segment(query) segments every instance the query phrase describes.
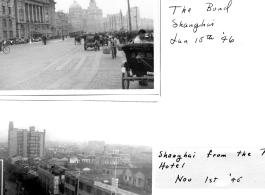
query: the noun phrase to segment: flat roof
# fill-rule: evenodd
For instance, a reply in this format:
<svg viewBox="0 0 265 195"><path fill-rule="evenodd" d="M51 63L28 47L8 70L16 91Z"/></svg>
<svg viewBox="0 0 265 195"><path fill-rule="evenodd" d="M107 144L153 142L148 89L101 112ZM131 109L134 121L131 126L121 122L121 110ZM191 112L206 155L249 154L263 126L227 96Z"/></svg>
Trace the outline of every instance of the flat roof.
<svg viewBox="0 0 265 195"><path fill-rule="evenodd" d="M119 164L117 166L115 165L103 165L102 168L120 168L125 169L130 168L128 166Z"/></svg>
<svg viewBox="0 0 265 195"><path fill-rule="evenodd" d="M111 180L112 176L110 175L105 175L98 173L81 172L80 176L79 177L80 181L87 182L91 183L91 181L99 181L101 182L107 180ZM78 177L78 173L80 172L77 171L67 171L66 170L65 175L69 175L73 177Z"/></svg>

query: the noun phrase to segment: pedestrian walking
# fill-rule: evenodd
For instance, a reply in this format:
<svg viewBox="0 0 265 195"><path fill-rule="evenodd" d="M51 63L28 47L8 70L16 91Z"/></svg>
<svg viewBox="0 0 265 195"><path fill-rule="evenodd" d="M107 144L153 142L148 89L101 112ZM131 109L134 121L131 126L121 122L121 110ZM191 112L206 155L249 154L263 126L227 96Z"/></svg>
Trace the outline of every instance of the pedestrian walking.
<svg viewBox="0 0 265 195"><path fill-rule="evenodd" d="M43 42L45 46L47 42L47 38L44 34L43 38Z"/></svg>
<svg viewBox="0 0 265 195"><path fill-rule="evenodd" d="M114 36L112 36L112 38L110 40L111 51L112 59L116 58L117 50L117 38Z"/></svg>
<svg viewBox="0 0 265 195"><path fill-rule="evenodd" d="M99 47L100 40L100 36L96 33L94 37L95 42L95 46L99 51L100 49L100 45Z"/></svg>

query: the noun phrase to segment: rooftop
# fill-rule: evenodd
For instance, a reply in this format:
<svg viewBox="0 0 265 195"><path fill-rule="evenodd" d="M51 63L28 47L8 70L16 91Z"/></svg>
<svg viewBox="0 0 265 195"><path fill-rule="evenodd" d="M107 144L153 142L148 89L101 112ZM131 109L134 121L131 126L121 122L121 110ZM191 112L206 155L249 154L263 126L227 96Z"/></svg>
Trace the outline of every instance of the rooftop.
<svg viewBox="0 0 265 195"><path fill-rule="evenodd" d="M152 172L152 167L148 167L144 168L130 168L131 171L135 174L139 172L141 172L145 174L153 173Z"/></svg>
<svg viewBox="0 0 265 195"><path fill-rule="evenodd" d="M126 169L129 167L124 165L119 164L117 165L105 165L101 167L104 168L109 168L116 169L114 168L119 169Z"/></svg>
<svg viewBox="0 0 265 195"><path fill-rule="evenodd" d="M94 181L102 182L106 181L110 182L112 177L111 175L105 175L98 173L92 173L84 171L81 171L79 176L79 173L78 171L66 171L66 175L73 177L76 177L77 179L78 175L80 180L80 181L84 181L85 183L85 181L89 182Z"/></svg>
<svg viewBox="0 0 265 195"><path fill-rule="evenodd" d="M70 9L71 9L75 8L73 9L77 8L81 8L82 9L81 5L77 2L76 1L77 0L74 0L74 2L71 4Z"/></svg>

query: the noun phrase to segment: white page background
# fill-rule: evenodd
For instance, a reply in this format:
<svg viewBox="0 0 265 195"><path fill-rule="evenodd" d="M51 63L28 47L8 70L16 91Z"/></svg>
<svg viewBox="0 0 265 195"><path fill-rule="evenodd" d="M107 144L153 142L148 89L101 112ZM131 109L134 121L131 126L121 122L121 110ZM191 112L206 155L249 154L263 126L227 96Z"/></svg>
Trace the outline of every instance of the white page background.
<svg viewBox="0 0 265 195"><path fill-rule="evenodd" d="M54 121L60 118L64 124L73 117L91 124L91 129L82 131L87 139L95 131L99 129L109 133L109 137L114 136L110 131L116 132L122 141L124 136L144 140L156 149L169 146L178 147L264 147L265 110L264 99L265 72L264 63L264 1L258 1L234 0L229 15L221 14L216 14L216 24L218 28L212 30L212 33L220 33L224 30L235 38L235 44L206 44L170 45L169 40L174 37L175 33L171 26L172 12L167 7L173 4L188 3L193 7L193 2L197 3L206 1L168 1L162 0L162 65L162 96L158 99L158 103L84 102L11 102L1 101L0 106L0 118L7 120L14 120L15 125L17 117L32 125L42 121L41 127L45 128L45 123L50 122L49 117L54 117ZM233 194L264 194L265 190L178 190L156 189L155 180L155 175L153 175L153 195L175 194L188 195L201 194L206 195ZM128 100L127 96L118 98L110 96L109 100ZM9 99L31 99L27 97L13 97ZM230 20L225 26L220 20ZM200 21L204 17L192 15ZM199 29L198 33L205 33L205 30ZM159 28L154 32L159 35ZM218 1L225 4L229 1ZM134 95L129 100L134 101ZM5 127L7 130L8 124L4 123ZM101 97L93 99L107 99ZM135 96L135 100L142 99ZM144 100L149 100L148 95ZM186 28L183 32L189 32ZM48 97L44 97L48 99L55 99Z"/></svg>

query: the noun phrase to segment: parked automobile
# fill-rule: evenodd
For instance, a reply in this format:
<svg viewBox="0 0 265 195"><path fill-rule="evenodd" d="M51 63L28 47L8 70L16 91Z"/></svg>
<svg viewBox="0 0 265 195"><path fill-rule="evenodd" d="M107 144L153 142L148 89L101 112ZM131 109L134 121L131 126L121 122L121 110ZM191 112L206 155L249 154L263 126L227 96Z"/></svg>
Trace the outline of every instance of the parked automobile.
<svg viewBox="0 0 265 195"><path fill-rule="evenodd" d="M21 39L16 39L16 43L19 44L23 44L28 43L26 42L28 41L23 38L19 38Z"/></svg>

